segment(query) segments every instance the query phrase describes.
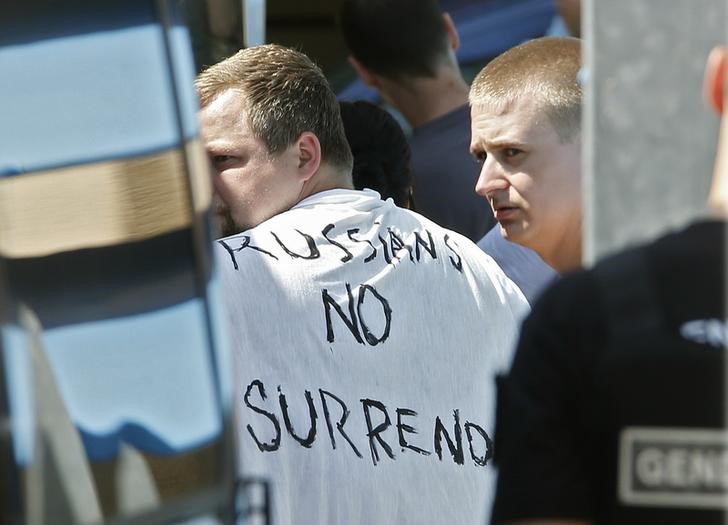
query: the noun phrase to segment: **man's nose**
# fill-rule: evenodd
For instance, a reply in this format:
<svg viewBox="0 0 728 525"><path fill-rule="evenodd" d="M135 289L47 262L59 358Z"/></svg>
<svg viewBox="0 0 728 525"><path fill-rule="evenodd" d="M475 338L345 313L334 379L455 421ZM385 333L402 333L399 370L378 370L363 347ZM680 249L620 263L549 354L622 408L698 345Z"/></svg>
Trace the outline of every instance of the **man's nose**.
<svg viewBox="0 0 728 525"><path fill-rule="evenodd" d="M504 173L501 166L495 160L492 156L488 156L482 164L478 180L475 187L476 193L485 198L489 198L498 191L505 190L509 187L509 182Z"/></svg>

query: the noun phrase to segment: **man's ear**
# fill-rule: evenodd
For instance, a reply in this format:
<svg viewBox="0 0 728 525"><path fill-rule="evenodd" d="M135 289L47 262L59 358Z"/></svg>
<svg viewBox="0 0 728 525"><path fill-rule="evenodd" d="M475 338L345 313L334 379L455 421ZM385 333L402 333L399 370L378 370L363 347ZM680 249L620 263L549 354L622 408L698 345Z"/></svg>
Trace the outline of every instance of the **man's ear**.
<svg viewBox="0 0 728 525"><path fill-rule="evenodd" d="M354 57L350 55L348 57L348 61L359 77L367 86L377 89L379 88L379 83L377 78L375 74L370 71L360 62Z"/></svg>
<svg viewBox="0 0 728 525"><path fill-rule="evenodd" d="M296 150L298 157L298 169L299 177L302 182L306 182L314 176L320 167L322 159L322 155L320 141L314 133L306 131L302 133L296 142Z"/></svg>
<svg viewBox="0 0 728 525"><path fill-rule="evenodd" d="M453 50L453 51L457 51L460 46L460 42L458 33L454 23L448 13L443 13L443 19L450 44Z"/></svg>
<svg viewBox="0 0 728 525"><path fill-rule="evenodd" d="M728 49L721 46L712 49L709 55L705 69L704 86L704 98L715 111L722 115L724 109L725 79L728 63Z"/></svg>

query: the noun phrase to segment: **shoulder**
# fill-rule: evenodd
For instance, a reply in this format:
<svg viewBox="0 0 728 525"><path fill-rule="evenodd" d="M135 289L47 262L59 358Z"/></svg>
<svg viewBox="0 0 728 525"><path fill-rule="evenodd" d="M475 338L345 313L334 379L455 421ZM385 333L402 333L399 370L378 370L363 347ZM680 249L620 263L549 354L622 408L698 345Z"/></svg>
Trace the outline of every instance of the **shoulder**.
<svg viewBox="0 0 728 525"><path fill-rule="evenodd" d="M529 309L528 303L523 293L517 284L501 267L495 258L484 251L470 239L458 233L444 229L443 238L446 242L446 246L459 256L462 260L461 264L474 278L478 287L489 287L494 289L498 295L501 302L508 302L517 304L518 316L523 315L523 309Z"/></svg>
<svg viewBox="0 0 728 525"><path fill-rule="evenodd" d="M605 312L602 302L600 289L593 270L580 270L573 273L565 275L546 288L532 306L532 310L523 323L512 371L517 377L525 372L528 376L534 363L547 363L551 366L564 370L572 366L567 364L592 359L606 332L605 319Z"/></svg>
<svg viewBox="0 0 728 525"><path fill-rule="evenodd" d="M668 270L675 272L680 272L684 270L693 270L706 262L721 261L725 259L725 253L723 249L727 231L725 222L713 220L696 222L681 230L668 233L644 247L655 270L661 273Z"/></svg>
<svg viewBox="0 0 728 525"><path fill-rule="evenodd" d="M651 245L639 245L605 257L599 261L591 268L579 270L566 274L547 289L533 307L540 312L550 312L553 316L562 317L573 316L583 309L599 314L603 313L602 301L604 297L604 289L614 283L618 285L626 282L639 267L637 263L645 258ZM583 317L578 315L572 319L578 320Z"/></svg>
<svg viewBox="0 0 728 525"><path fill-rule="evenodd" d="M594 270L579 270L572 273L566 274L552 283L534 303L531 317L536 317L545 321L563 323L572 322L576 324L583 319L585 311L592 313L598 303L599 289ZM602 312L596 311L597 316Z"/></svg>
<svg viewBox="0 0 728 525"><path fill-rule="evenodd" d="M591 351L606 338L609 320L619 318L619 312L609 311L610 305L618 304L620 299L629 299L630 290L644 280L645 272L649 271L648 260L650 252L655 243L630 248L606 257L589 269L582 269L565 275L546 289L533 305L531 314L524 323L522 338L524 347L538 347L544 345L544 338L559 344L548 344L556 352L577 348L587 348Z"/></svg>
<svg viewBox="0 0 728 525"><path fill-rule="evenodd" d="M499 238L503 238L500 233L498 224L495 224L477 243L478 247L482 250L490 254L498 251L500 244Z"/></svg>

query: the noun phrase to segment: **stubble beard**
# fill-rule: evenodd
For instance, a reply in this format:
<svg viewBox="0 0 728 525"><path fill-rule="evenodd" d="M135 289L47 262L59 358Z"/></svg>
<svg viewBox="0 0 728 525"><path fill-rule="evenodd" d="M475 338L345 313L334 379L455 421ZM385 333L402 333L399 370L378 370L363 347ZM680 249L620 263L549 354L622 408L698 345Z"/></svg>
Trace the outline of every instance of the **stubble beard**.
<svg viewBox="0 0 728 525"><path fill-rule="evenodd" d="M223 212L217 215L219 224L220 231L221 237L227 237L239 233L243 230L236 225L228 209Z"/></svg>
<svg viewBox="0 0 728 525"><path fill-rule="evenodd" d="M220 237L226 237L240 233L243 229L236 224L232 217L230 210L222 201L218 196L214 202L214 214L219 232Z"/></svg>

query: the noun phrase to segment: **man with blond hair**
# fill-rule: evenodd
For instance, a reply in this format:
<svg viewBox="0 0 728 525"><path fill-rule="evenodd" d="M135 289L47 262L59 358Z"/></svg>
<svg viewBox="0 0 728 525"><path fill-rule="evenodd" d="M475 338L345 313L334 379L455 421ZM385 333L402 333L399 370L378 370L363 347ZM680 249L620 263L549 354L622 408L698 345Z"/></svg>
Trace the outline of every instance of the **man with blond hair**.
<svg viewBox="0 0 728 525"><path fill-rule="evenodd" d="M578 39L546 37L529 41L507 51L490 62L475 78L470 88L471 124L471 139L470 150L481 166L476 191L490 202L501 233L506 239L534 250L550 266L560 273L576 269L581 265L581 112L582 90L576 78L581 64L581 44Z"/></svg>
<svg viewBox="0 0 728 525"><path fill-rule="evenodd" d="M483 523L492 494L491 442L494 389L492 376L507 366L520 320L528 308L523 296L494 263L469 240L387 200L370 190L356 191L351 188L352 162L335 97L321 71L303 54L274 44L245 49L200 74L196 82L201 101L202 137L214 169L214 184L222 212L246 230L217 241L218 269L225 297L238 389L235 405L242 476L271 480L273 522L281 524Z"/></svg>
<svg viewBox="0 0 728 525"><path fill-rule="evenodd" d="M493 523L527 525L655 524L666 525L708 525L724 523L728 485L726 481L726 434L725 359L728 340L726 309L726 219L728 215L728 132L724 116L709 201L714 216L701 219L681 231L672 232L652 242L615 254L597 263L594 268L567 276L544 293L525 323L511 372L499 384L496 454L499 476ZM709 57L705 79L707 100L724 115L728 50L716 47Z"/></svg>

